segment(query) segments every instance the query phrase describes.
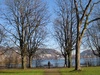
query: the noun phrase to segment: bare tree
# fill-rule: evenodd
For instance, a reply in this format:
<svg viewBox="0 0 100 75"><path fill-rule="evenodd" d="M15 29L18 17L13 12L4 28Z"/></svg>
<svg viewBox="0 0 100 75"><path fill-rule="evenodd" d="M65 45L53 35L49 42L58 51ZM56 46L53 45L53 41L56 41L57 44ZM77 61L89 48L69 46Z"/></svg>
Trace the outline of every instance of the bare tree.
<svg viewBox="0 0 100 75"><path fill-rule="evenodd" d="M98 56L99 58L100 56L100 33L99 35L100 30L98 26L94 26L96 27L92 26L95 28L90 28L92 29L88 31L88 32L90 36L88 36L88 43L89 47L93 50L94 55ZM99 32L98 33L98 31L99 31Z"/></svg>
<svg viewBox="0 0 100 75"><path fill-rule="evenodd" d="M27 62L26 58L28 54L27 50L29 42L28 44L28 42L34 34L35 30L39 27L44 25L46 22L46 9L45 5L46 7L45 3L44 3L40 0L6 0L6 3L5 1L7 8L6 6L7 11L2 14L5 16L3 16L6 20L7 24L6 22L7 29L5 26L5 29L10 33L8 34L12 36L10 37L11 41L15 44L14 45L20 48L20 52L19 54L21 55L22 61L22 68L26 68L26 60Z"/></svg>
<svg viewBox="0 0 100 75"><path fill-rule="evenodd" d="M100 57L100 20L99 20L95 22L94 22L91 27L87 30L87 35L88 33L87 39L88 41L87 42L89 46L92 50L94 54L95 55L99 57ZM98 8L97 12L93 13L95 14L94 17L100 16L99 11L100 8Z"/></svg>
<svg viewBox="0 0 100 75"><path fill-rule="evenodd" d="M56 12L57 12L57 18L55 20L54 25L55 33L55 37L61 49L62 55L64 56L65 60L65 66L67 66L67 55L68 57L68 66L70 69L71 65L71 56L74 44L76 43L74 43L75 41L75 36L74 35L75 31L74 33L75 29L74 31L75 27L74 28L75 21L73 15L73 9L74 11L73 6L73 1L71 0L72 1L65 0L67 1L63 0L59 0L58 2L57 0L57 4L58 8Z"/></svg>
<svg viewBox="0 0 100 75"><path fill-rule="evenodd" d="M32 64L32 59L34 56L36 52L39 48L39 47L44 45L43 42L44 44L45 40L47 34L44 28L42 27L41 27L37 28L38 29L34 32L34 36L33 34L30 40L28 40L28 49L26 50L28 50L29 64L29 68L33 66L31 66Z"/></svg>
<svg viewBox="0 0 100 75"><path fill-rule="evenodd" d="M77 22L77 33L76 46L76 55L75 62L76 60L75 66L75 70L80 70L81 69L80 64L80 47L82 40L83 37L86 30L89 24L90 26L90 22L91 23L99 19L100 19L99 17L90 19L91 16L92 18L92 13L94 8L96 4L100 3L100 1L98 0L96 2L92 0L89 0L85 2L86 1L78 0L74 0L74 4L75 8L76 12L75 10Z"/></svg>

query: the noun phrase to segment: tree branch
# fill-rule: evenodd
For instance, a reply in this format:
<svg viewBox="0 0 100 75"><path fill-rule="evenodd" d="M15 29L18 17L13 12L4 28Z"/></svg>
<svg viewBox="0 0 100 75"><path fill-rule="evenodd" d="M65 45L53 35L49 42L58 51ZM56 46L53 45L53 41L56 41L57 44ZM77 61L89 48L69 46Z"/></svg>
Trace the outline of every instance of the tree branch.
<svg viewBox="0 0 100 75"><path fill-rule="evenodd" d="M86 7L80 20L81 22L86 14L86 10L87 11L89 6L92 1L93 0L89 0L89 1Z"/></svg>
<svg viewBox="0 0 100 75"><path fill-rule="evenodd" d="M77 2L78 1L74 0L75 7L76 13L77 21L79 21L79 12Z"/></svg>
<svg viewBox="0 0 100 75"><path fill-rule="evenodd" d="M100 20L100 17L99 17L97 18L96 18L92 20L91 20L86 24L89 24L95 21Z"/></svg>

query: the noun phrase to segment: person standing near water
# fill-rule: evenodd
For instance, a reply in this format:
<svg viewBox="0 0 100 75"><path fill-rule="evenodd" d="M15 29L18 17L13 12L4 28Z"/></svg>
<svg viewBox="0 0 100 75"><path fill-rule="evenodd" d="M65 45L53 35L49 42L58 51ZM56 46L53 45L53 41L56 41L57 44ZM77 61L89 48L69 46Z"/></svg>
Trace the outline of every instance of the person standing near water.
<svg viewBox="0 0 100 75"><path fill-rule="evenodd" d="M48 67L50 70L50 61L48 61Z"/></svg>

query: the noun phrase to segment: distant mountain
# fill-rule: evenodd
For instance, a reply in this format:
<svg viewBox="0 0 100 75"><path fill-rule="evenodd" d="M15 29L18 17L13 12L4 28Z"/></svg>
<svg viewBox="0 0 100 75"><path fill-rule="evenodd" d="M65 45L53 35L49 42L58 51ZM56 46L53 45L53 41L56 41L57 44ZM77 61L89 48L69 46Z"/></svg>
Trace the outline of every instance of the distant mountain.
<svg viewBox="0 0 100 75"><path fill-rule="evenodd" d="M36 51L39 53L48 54L56 54L60 55L61 53L56 50L52 49L44 48L40 48Z"/></svg>
<svg viewBox="0 0 100 75"><path fill-rule="evenodd" d="M81 52L80 56L81 54L81 58L84 58L82 57L86 58L91 57L89 58L97 57L93 54L92 50L86 50L82 52Z"/></svg>
<svg viewBox="0 0 100 75"><path fill-rule="evenodd" d="M36 55L40 56L38 57L44 59L48 59L61 58L62 56L62 54L56 50L52 49L45 48L41 48L36 51Z"/></svg>
<svg viewBox="0 0 100 75"><path fill-rule="evenodd" d="M45 48L39 48L36 52L34 56L33 54L33 57L43 59L48 59L61 58L62 56L62 54L58 51L53 49ZM0 53L1 55L3 51L6 51L5 55L10 51L11 52L12 51L20 53L19 48L15 47L7 48L10 50L6 50L8 49L2 46L0 46Z"/></svg>

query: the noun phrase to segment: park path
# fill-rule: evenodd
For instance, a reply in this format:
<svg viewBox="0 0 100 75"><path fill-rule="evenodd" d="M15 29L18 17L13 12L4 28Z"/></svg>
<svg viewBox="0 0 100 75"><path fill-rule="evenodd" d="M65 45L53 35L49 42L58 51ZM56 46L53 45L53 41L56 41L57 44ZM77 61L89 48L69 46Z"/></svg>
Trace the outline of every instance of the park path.
<svg viewBox="0 0 100 75"><path fill-rule="evenodd" d="M59 69L45 69L44 75L61 75L59 71Z"/></svg>

